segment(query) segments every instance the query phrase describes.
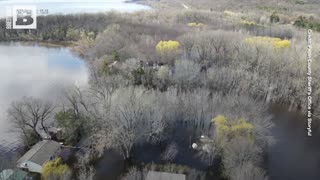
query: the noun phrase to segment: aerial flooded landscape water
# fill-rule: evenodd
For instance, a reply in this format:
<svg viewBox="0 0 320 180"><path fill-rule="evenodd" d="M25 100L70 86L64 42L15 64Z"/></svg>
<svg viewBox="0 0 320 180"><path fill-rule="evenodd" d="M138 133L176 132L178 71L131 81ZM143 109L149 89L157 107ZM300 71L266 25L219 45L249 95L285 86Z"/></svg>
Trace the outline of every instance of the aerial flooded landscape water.
<svg viewBox="0 0 320 180"><path fill-rule="evenodd" d="M185 180L316 180L320 179L319 106L320 100L320 63L316 60L320 58L320 18L317 12L320 3L312 0L259 2L255 0L245 1L201 0L197 1L187 0L136 1L104 0L89 1L79 0L36 0L32 1L0 0L0 180L4 177L12 179L15 173L23 174L24 178L52 180L105 180L158 180L161 176L168 180L178 179ZM8 29L8 9L37 7L37 28ZM28 15L23 14L23 23L29 22Z"/></svg>

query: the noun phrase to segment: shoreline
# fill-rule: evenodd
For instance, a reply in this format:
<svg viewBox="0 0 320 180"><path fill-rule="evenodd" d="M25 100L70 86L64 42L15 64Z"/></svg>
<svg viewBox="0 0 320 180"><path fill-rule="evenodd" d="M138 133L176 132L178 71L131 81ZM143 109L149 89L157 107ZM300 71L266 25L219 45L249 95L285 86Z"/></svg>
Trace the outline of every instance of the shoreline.
<svg viewBox="0 0 320 180"><path fill-rule="evenodd" d="M0 41L0 43L18 43L30 45L37 45L46 47L51 48L57 48L61 47L70 48L75 47L77 42L75 41L48 41L30 40L9 40L5 41Z"/></svg>

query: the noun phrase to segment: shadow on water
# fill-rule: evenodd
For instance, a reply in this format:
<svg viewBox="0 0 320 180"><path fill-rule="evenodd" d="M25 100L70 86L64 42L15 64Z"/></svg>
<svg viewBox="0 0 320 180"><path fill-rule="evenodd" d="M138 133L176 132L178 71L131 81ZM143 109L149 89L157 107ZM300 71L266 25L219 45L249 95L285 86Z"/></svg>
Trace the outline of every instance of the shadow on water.
<svg viewBox="0 0 320 180"><path fill-rule="evenodd" d="M276 138L276 143L268 149L266 163L267 172L271 180L320 180L320 145L319 140L320 136L319 129L319 124L313 119L312 129L313 133L312 137L307 137L307 120L305 115L294 112L289 112L284 108L275 106L270 110L274 115L273 122L276 124L272 130L272 135Z"/></svg>

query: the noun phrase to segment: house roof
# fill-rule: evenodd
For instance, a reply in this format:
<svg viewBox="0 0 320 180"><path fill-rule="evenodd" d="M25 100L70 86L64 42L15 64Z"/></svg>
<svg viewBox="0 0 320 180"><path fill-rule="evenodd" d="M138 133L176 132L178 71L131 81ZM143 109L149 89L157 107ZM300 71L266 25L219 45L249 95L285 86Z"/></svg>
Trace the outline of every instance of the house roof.
<svg viewBox="0 0 320 180"><path fill-rule="evenodd" d="M48 129L48 131L53 133L57 133L63 129L60 128L52 127Z"/></svg>
<svg viewBox="0 0 320 180"><path fill-rule="evenodd" d="M9 178L13 173L14 171L11 169L7 169L3 170L0 174L0 179L3 180L1 179L5 180L9 179Z"/></svg>
<svg viewBox="0 0 320 180"><path fill-rule="evenodd" d="M18 169L14 170L10 169L5 169L7 170L3 170L0 174L0 179L3 180L21 180L25 179L25 177L29 174L26 172L22 171Z"/></svg>
<svg viewBox="0 0 320 180"><path fill-rule="evenodd" d="M42 165L52 157L60 148L60 144L57 142L50 140L44 140L39 142L35 145L26 153L16 162L21 163L29 161L33 162L37 164Z"/></svg>
<svg viewBox="0 0 320 180"><path fill-rule="evenodd" d="M183 174L178 174L163 172L149 171L147 175L146 180L185 180L186 178L187 177Z"/></svg>

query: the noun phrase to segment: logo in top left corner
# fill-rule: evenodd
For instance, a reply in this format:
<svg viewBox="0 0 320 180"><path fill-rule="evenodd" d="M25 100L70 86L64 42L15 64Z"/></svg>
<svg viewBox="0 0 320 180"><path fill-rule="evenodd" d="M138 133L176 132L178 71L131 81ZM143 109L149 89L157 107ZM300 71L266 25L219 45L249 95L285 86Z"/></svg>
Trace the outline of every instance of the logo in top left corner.
<svg viewBox="0 0 320 180"><path fill-rule="evenodd" d="M11 7L7 7L6 10L6 28L9 29L36 29L37 27L37 22L36 7L34 6L15 6Z"/></svg>

